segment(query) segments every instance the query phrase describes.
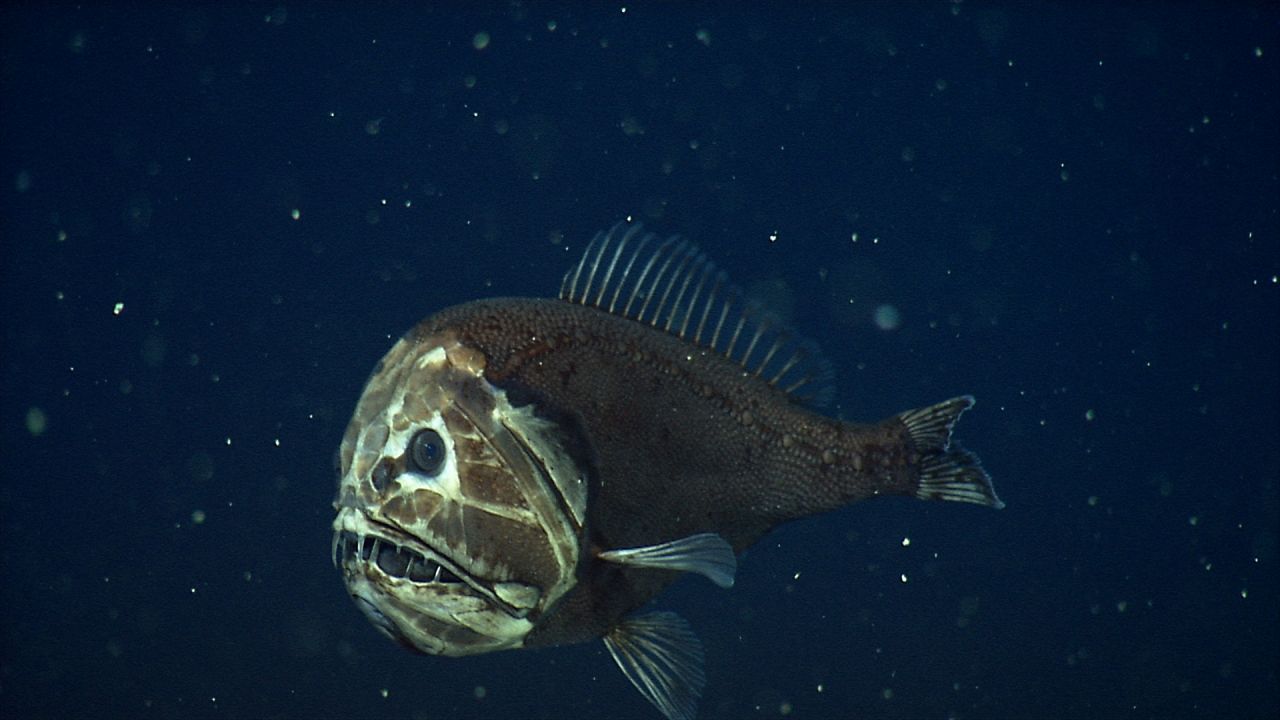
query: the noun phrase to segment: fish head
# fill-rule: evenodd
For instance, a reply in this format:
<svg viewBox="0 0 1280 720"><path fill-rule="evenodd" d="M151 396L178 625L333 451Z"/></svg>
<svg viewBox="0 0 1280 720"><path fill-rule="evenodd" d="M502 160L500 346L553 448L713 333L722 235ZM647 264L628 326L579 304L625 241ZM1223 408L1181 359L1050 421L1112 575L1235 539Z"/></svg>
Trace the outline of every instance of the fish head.
<svg viewBox="0 0 1280 720"><path fill-rule="evenodd" d="M575 584L585 517L587 482L580 465L568 452L561 424L539 416L531 404L514 407L506 393L485 379L486 357L478 350L464 345L454 332L404 337L380 362L366 386L341 443L332 553L348 590L362 611L383 633L408 647L429 654L458 656L520 647L539 617Z"/></svg>

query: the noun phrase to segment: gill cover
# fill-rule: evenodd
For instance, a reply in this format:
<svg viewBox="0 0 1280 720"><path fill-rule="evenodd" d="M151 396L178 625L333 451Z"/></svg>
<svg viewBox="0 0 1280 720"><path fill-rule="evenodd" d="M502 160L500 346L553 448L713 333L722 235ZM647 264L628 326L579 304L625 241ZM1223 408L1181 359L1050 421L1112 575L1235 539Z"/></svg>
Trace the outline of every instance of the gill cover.
<svg viewBox="0 0 1280 720"><path fill-rule="evenodd" d="M582 471L566 451L560 426L535 415L532 406L514 407L503 390L486 381L483 353L462 345L452 332L401 339L386 355L367 384L340 446L340 478L333 529L335 562L341 565L347 588L370 620L390 637L428 654L465 655L519 647L539 616L574 585L586 508L587 484Z"/></svg>

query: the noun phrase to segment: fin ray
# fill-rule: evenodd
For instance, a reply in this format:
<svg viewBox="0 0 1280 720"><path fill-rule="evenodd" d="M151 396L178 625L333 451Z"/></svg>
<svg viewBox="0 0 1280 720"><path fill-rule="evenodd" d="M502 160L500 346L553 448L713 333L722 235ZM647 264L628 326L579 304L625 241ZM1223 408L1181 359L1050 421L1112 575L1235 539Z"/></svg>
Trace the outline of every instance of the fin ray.
<svg viewBox="0 0 1280 720"><path fill-rule="evenodd" d="M640 258L645 248L654 236L651 234L646 234L641 237L639 246L633 251L627 263L619 280L615 284L615 288L607 312L614 314L617 303L626 282L630 276L631 270L637 258ZM636 227L628 230L627 236L632 237L640 232L640 228Z"/></svg>
<svg viewBox="0 0 1280 720"><path fill-rule="evenodd" d="M633 686L669 720L694 720L698 700L705 685L704 656L701 642L682 618L672 612L655 612L625 619L604 638L605 645L615 662Z"/></svg>
<svg viewBox="0 0 1280 720"><path fill-rule="evenodd" d="M695 332L693 342L700 345L703 331L705 327L707 318L714 305L714 299L725 279L723 273L717 272L713 266L708 266L708 272L715 272L714 283L704 303L704 307Z"/></svg>
<svg viewBox="0 0 1280 720"><path fill-rule="evenodd" d="M585 303L589 298L596 274L598 272L600 261L607 250L613 237L612 234L597 234L596 238L593 240L591 248L594 248L595 258L591 263L584 287L580 295ZM590 255L591 249L588 252Z"/></svg>
<svg viewBox="0 0 1280 720"><path fill-rule="evenodd" d="M657 262L677 238L673 236L663 241L649 256L633 286L627 302L620 314L625 317L629 317L638 321L642 319L643 313L643 308L635 315L631 315L631 308L638 294L644 293L644 284L655 262Z"/></svg>
<svg viewBox="0 0 1280 720"><path fill-rule="evenodd" d="M687 307L681 304L689 285L698 273L704 257L693 247L687 257L684 268L677 277L673 278L672 286L668 288L667 295L677 280L681 281L679 291L672 302L671 311L666 318L666 322L663 328L665 332L671 333L672 326L677 317L676 308ZM680 336L678 329L675 334ZM663 300L665 304L666 295Z"/></svg>
<svg viewBox="0 0 1280 720"><path fill-rule="evenodd" d="M701 574L717 585L726 589L733 586L736 572L736 559L732 547L719 535L712 533L700 533L667 542L648 546L611 550L599 553L601 559L618 564Z"/></svg>

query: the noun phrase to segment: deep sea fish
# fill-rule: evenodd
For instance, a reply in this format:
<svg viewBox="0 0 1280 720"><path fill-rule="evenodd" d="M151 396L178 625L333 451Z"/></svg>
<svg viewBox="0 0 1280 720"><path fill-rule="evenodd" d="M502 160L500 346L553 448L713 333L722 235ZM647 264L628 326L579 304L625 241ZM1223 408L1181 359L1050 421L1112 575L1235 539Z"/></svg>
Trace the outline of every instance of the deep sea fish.
<svg viewBox="0 0 1280 720"><path fill-rule="evenodd" d="M564 278L558 299L500 298L465 303L429 316L399 340L375 367L342 440L332 553L349 592L370 622L392 639L421 653L452 656L577 643L600 638L631 683L669 719L692 719L704 682L702 645L684 621L671 612L638 610L684 572L700 574L725 589L733 585L737 555L778 524L881 495L1002 506L976 456L950 443L951 427L974 400L964 395L867 425L844 422L816 412L803 397L823 384L823 363L814 349L756 307L690 242L646 234L638 223L621 223L597 235Z"/></svg>

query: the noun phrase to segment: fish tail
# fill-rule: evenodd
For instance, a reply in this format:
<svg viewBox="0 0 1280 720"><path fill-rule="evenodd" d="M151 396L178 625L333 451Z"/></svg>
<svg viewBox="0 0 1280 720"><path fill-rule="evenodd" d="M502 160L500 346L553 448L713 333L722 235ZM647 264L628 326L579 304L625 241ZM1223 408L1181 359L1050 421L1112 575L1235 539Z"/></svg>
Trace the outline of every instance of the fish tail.
<svg viewBox="0 0 1280 720"><path fill-rule="evenodd" d="M1003 509L1004 504L996 495L989 476L976 455L951 443L952 429L963 412L973 406L975 401L972 396L964 395L927 407L900 413L897 417L905 426L920 455L918 484L913 494L920 499L966 502Z"/></svg>

